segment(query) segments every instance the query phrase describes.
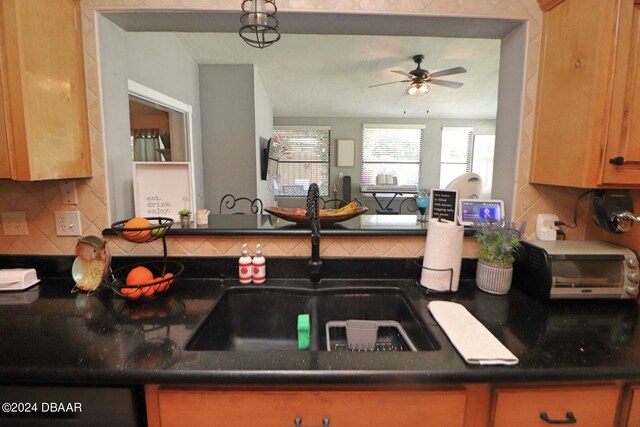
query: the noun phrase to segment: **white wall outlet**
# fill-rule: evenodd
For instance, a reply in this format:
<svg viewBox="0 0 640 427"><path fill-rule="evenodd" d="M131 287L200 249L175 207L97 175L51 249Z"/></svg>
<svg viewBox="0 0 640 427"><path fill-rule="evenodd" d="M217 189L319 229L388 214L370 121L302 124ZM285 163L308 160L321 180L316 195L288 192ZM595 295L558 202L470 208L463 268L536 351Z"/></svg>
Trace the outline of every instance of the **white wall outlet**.
<svg viewBox="0 0 640 427"><path fill-rule="evenodd" d="M70 180L63 182L60 186L61 195L62 199L62 204L69 205L77 205L78 203L75 182L76 181Z"/></svg>
<svg viewBox="0 0 640 427"><path fill-rule="evenodd" d="M28 235L28 230L26 217L26 213L23 211L9 211L7 212L2 212L1 215L4 235Z"/></svg>
<svg viewBox="0 0 640 427"><path fill-rule="evenodd" d="M537 216L536 227L536 233L537 239L542 240L556 240L557 236L557 227L555 224L556 221L559 221L559 217L554 214L540 214Z"/></svg>
<svg viewBox="0 0 640 427"><path fill-rule="evenodd" d="M56 234L59 236L80 236L82 232L81 222L80 217L80 211L56 211L55 214Z"/></svg>

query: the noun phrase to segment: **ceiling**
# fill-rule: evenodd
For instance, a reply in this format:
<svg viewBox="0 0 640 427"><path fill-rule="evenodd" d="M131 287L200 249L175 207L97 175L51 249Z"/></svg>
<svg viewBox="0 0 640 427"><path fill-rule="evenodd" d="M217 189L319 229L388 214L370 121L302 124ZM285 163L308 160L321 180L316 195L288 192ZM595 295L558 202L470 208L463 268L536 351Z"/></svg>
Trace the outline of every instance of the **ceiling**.
<svg viewBox="0 0 640 427"><path fill-rule="evenodd" d="M279 14L282 39L266 49L256 49L245 44L237 34L239 17L230 13L205 14L199 13L119 13L106 16L112 21L129 32L174 31L187 50L199 64L256 64L277 117L450 118L494 119L496 114L500 45L500 37L515 27L519 22L500 20L460 19L407 16L379 16L315 14ZM463 82L463 86L457 90L432 84L430 93L421 97L403 96L407 83L398 83L372 88L367 86L405 79L390 70L411 71L416 66L412 59L417 53L426 55L422 67L432 72L458 66L466 67L467 73L449 76L441 79ZM463 34L464 38L450 36Z"/></svg>

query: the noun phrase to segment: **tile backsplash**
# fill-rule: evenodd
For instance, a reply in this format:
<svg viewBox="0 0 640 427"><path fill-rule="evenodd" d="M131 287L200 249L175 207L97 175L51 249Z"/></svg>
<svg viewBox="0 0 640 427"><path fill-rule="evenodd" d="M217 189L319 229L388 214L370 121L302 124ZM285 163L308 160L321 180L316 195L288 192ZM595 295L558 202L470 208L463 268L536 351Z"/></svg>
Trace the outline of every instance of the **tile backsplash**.
<svg viewBox="0 0 640 427"><path fill-rule="evenodd" d="M556 212L563 220L572 221L575 202L582 190L548 186L535 186L528 184L528 179L539 56L542 15L536 0L394 0L382 1L360 0L288 0L277 3L280 10L392 13L439 14L457 16L502 17L528 21L528 42L524 107L515 188L515 204L514 219L528 222L527 237L535 234L535 218L538 213ZM76 181L83 234L100 235L103 228L108 225L105 174L104 146L96 48L94 11L145 9L235 10L240 6L237 1L215 0L81 0L83 29L93 174L93 178ZM77 239L71 237L58 237L55 233L54 212L60 210L76 210L75 206L63 205L60 190L61 181L52 181L28 183L0 180L0 211L26 211L29 236L0 236L0 254L72 254ZM323 256L382 256L409 257L421 255L424 247L424 238L345 238L323 238L322 252ZM169 239L169 253L173 255L191 254L198 255L237 255L239 238L190 237ZM279 237L267 239L247 239L251 244L261 242L267 255L308 256L310 248L307 239ZM155 254L161 250L153 244L147 245L130 244L119 239L111 239L110 247L113 254ZM569 230L567 238L582 239L586 234L587 203L584 199L579 206L581 228ZM466 242L464 256L473 256L473 242Z"/></svg>

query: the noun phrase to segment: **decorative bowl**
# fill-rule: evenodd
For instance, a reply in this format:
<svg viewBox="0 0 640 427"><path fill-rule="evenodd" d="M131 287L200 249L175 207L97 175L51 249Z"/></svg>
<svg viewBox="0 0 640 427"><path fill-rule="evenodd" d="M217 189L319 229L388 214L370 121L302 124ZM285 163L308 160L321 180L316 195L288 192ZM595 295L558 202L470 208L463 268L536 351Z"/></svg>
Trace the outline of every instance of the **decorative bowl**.
<svg viewBox="0 0 640 427"><path fill-rule="evenodd" d="M279 218L296 223L301 225L308 224L309 220L306 216L306 210L301 208L290 208L270 207L264 209L269 213ZM332 214L338 209L320 209L320 217L319 215L320 224L325 226L344 221L358 216L368 211L368 208L364 207L358 207L348 213L340 214Z"/></svg>

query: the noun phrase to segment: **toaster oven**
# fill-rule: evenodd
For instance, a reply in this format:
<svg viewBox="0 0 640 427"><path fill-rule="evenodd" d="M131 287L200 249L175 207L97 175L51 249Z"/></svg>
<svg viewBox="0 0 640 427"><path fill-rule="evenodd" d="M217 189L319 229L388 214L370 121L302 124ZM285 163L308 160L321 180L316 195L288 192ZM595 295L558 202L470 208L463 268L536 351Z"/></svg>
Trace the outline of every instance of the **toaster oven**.
<svg viewBox="0 0 640 427"><path fill-rule="evenodd" d="M532 296L545 299L550 298L601 298L632 299L638 297L640 276L637 255L631 249L601 241L523 241L514 263L513 286Z"/></svg>

